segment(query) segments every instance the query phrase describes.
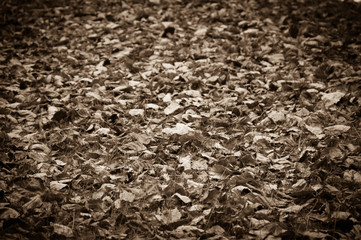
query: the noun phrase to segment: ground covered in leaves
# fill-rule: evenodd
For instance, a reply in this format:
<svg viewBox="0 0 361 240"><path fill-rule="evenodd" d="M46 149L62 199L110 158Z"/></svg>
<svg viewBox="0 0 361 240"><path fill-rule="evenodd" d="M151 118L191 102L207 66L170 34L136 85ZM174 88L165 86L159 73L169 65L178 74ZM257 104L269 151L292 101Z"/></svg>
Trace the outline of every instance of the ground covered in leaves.
<svg viewBox="0 0 361 240"><path fill-rule="evenodd" d="M361 233L361 135L361 34L361 6L351 1L310 1L256 0L244 1L168 0L28 1L1 1L0 38L0 135L0 234L3 239L361 239Z"/></svg>

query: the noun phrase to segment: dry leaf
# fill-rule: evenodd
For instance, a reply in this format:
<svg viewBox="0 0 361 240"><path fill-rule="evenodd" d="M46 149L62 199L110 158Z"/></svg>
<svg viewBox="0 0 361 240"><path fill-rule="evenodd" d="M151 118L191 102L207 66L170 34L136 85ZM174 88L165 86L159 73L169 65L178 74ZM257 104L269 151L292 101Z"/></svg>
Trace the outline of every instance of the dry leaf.
<svg viewBox="0 0 361 240"><path fill-rule="evenodd" d="M276 64L281 63L285 61L284 55L282 54L272 54L274 55L270 55L269 54L268 59L271 63Z"/></svg>
<svg viewBox="0 0 361 240"><path fill-rule="evenodd" d="M176 193L172 196L175 196L180 199L183 203L187 204L191 202L192 202L190 198L186 196L182 195L178 193Z"/></svg>
<svg viewBox="0 0 361 240"><path fill-rule="evenodd" d="M333 105L339 102L341 98L345 95L345 93L337 91L336 92L328 93L323 95L321 99L324 103L326 108L328 108Z"/></svg>
<svg viewBox="0 0 361 240"><path fill-rule="evenodd" d="M128 202L133 202L135 199L135 195L132 193L125 190L123 190L119 195L119 200L125 201Z"/></svg>
<svg viewBox="0 0 361 240"><path fill-rule="evenodd" d="M277 124L277 123L281 123L285 121L285 114L281 112L277 111L271 111L268 115L269 118L272 119L273 122Z"/></svg>
<svg viewBox="0 0 361 240"><path fill-rule="evenodd" d="M15 210L11 208L5 207L0 207L0 219L2 220L15 219L19 217L20 215L20 213L19 213Z"/></svg>
<svg viewBox="0 0 361 240"><path fill-rule="evenodd" d="M184 169L185 170L190 170L191 168L191 156L189 155L184 157L179 157L179 160L180 164Z"/></svg>
<svg viewBox="0 0 361 240"><path fill-rule="evenodd" d="M175 134L181 135L185 135L191 132L194 132L194 130L186 125L182 123L177 123L175 127L173 128L164 128L162 131L163 133L172 135Z"/></svg>
<svg viewBox="0 0 361 240"><path fill-rule="evenodd" d="M26 203L22 206L23 210L25 213L29 211L30 209L33 210L36 208L42 207L43 203L42 199L40 195L37 195L33 197L32 196L31 200Z"/></svg>
<svg viewBox="0 0 361 240"><path fill-rule="evenodd" d="M130 109L129 112L130 115L133 116L144 116L144 109Z"/></svg>
<svg viewBox="0 0 361 240"><path fill-rule="evenodd" d="M207 161L203 159L204 160L196 160L192 161L191 166L192 169L200 171L207 170L208 168L208 163Z"/></svg>
<svg viewBox="0 0 361 240"><path fill-rule="evenodd" d="M328 133L332 135L338 135L346 132L351 128L350 126L342 125L334 125L332 126L326 127L325 129L326 133Z"/></svg>
<svg viewBox="0 0 361 240"><path fill-rule="evenodd" d="M57 181L51 181L50 184L50 189L53 190L58 191L68 186L66 185L68 184L61 183Z"/></svg>
<svg viewBox="0 0 361 240"><path fill-rule="evenodd" d="M177 103L175 102L171 102L164 110L164 113L167 115L169 115L173 113L182 107Z"/></svg>
<svg viewBox="0 0 361 240"><path fill-rule="evenodd" d="M166 225L176 222L180 220L182 216L181 212L176 208L173 209L169 210L167 210L163 211L161 215L157 214L155 216L159 221Z"/></svg>
<svg viewBox="0 0 361 240"><path fill-rule="evenodd" d="M52 223L51 225L53 226L54 230L54 232L58 234L59 235L69 238L73 237L73 230L69 227L62 225L63 224Z"/></svg>
<svg viewBox="0 0 361 240"><path fill-rule="evenodd" d="M205 35L208 30L208 28L206 27L201 27L199 28L198 28L194 34L195 36L200 37L206 36Z"/></svg>
<svg viewBox="0 0 361 240"><path fill-rule="evenodd" d="M331 218L338 219L340 219L345 220L351 216L352 215L348 212L338 211L334 211L331 216Z"/></svg>
<svg viewBox="0 0 361 240"><path fill-rule="evenodd" d="M320 140L321 139L326 135L322 133L324 132L323 131L321 127L316 126L312 126L305 124L306 129L310 132L317 136Z"/></svg>

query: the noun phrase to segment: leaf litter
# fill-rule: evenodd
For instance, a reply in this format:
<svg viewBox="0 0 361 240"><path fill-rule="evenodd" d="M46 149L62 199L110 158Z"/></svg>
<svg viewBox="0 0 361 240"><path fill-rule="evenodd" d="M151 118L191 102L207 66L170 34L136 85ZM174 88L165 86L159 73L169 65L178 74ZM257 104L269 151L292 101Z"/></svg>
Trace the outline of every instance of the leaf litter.
<svg viewBox="0 0 361 240"><path fill-rule="evenodd" d="M32 2L7 1L2 4L0 55L1 87L0 109L1 133L0 210L1 235L8 239L306 239L360 239L360 172L361 114L360 67L360 4L353 1L174 1L161 0L143 1L98 1L84 1L85 3L36 1Z"/></svg>

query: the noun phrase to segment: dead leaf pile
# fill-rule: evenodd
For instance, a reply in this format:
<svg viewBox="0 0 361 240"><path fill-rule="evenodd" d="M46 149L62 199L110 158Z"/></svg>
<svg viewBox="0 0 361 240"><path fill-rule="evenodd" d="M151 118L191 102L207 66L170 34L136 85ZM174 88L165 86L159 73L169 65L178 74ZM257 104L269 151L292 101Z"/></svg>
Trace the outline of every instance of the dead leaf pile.
<svg viewBox="0 0 361 240"><path fill-rule="evenodd" d="M7 239L357 239L361 237L361 156L361 80L361 37L360 4L352 1L200 1L139 0L135 1L46 1L22 2L15 0L1 3L3 16L0 20L0 131L0 235Z"/></svg>

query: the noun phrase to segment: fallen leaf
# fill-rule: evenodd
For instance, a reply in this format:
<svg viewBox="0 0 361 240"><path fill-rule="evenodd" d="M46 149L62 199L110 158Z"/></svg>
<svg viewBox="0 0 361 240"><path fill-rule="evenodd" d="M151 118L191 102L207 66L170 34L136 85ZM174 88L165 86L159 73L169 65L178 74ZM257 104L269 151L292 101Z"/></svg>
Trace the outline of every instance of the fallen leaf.
<svg viewBox="0 0 361 240"><path fill-rule="evenodd" d="M111 131L111 129L107 128L101 128L97 129L94 133L100 135L108 135Z"/></svg>
<svg viewBox="0 0 361 240"><path fill-rule="evenodd" d="M352 182L361 183L361 174L352 169L353 170L348 170L343 173L343 178L345 181Z"/></svg>
<svg viewBox="0 0 361 240"><path fill-rule="evenodd" d="M182 123L177 123L175 127L173 128L164 128L162 131L163 133L173 135L173 134L184 135L194 131L193 129Z"/></svg>
<svg viewBox="0 0 361 240"><path fill-rule="evenodd" d="M50 189L53 190L58 191L68 186L67 184L61 183L57 181L51 181L50 184Z"/></svg>
<svg viewBox="0 0 361 240"><path fill-rule="evenodd" d="M310 132L317 136L320 140L321 139L326 135L322 133L324 132L323 131L321 127L316 126L312 126L305 124L306 129Z"/></svg>
<svg viewBox="0 0 361 240"><path fill-rule="evenodd" d="M191 167L192 169L201 171L203 170L207 170L208 166L208 162L205 160L194 160L193 162L192 160Z"/></svg>
<svg viewBox="0 0 361 240"><path fill-rule="evenodd" d="M281 112L277 111L271 111L268 115L268 116L273 122L277 124L277 123L281 123L285 121L285 114Z"/></svg>
<svg viewBox="0 0 361 240"><path fill-rule="evenodd" d="M19 217L20 215L20 213L19 213L15 210L11 208L5 207L0 207L0 219L2 220L15 219Z"/></svg>
<svg viewBox="0 0 361 240"><path fill-rule="evenodd" d="M193 201L188 197L180 194L178 193L174 193L176 194L172 195L180 199L183 203L187 204Z"/></svg>
<svg viewBox="0 0 361 240"><path fill-rule="evenodd" d="M268 224L269 223L271 223L267 220L263 219L260 220L255 218L250 218L250 222L254 228L258 229Z"/></svg>
<svg viewBox="0 0 361 240"><path fill-rule="evenodd" d="M121 51L117 52L112 55L112 57L119 59L125 57L129 55L133 49L134 48L126 48Z"/></svg>
<svg viewBox="0 0 361 240"><path fill-rule="evenodd" d="M162 66L166 69L174 69L175 68L174 65L167 63L162 63Z"/></svg>
<svg viewBox="0 0 361 240"><path fill-rule="evenodd" d="M345 220L350 216L351 216L351 213L347 212L339 211L334 211L331 216L331 218Z"/></svg>
<svg viewBox="0 0 361 240"><path fill-rule="evenodd" d="M195 36L200 37L206 36L205 35L208 30L208 28L206 27L201 27L199 28L198 28L194 34Z"/></svg>
<svg viewBox="0 0 361 240"><path fill-rule="evenodd" d="M129 112L130 115L133 116L144 116L144 109L130 109Z"/></svg>
<svg viewBox="0 0 361 240"><path fill-rule="evenodd" d="M125 201L128 202L133 202L135 199L135 195L132 193L125 190L123 190L119 195L119 200Z"/></svg>
<svg viewBox="0 0 361 240"><path fill-rule="evenodd" d="M163 102L167 103L172 101L172 95L169 93L168 93L162 97ZM161 94L160 95L161 97Z"/></svg>
<svg viewBox="0 0 361 240"><path fill-rule="evenodd" d="M155 217L161 222L166 225L176 222L180 220L182 216L181 212L177 209L179 208L173 208L175 209L167 210L163 211L162 214L156 214Z"/></svg>
<svg viewBox="0 0 361 240"><path fill-rule="evenodd" d="M60 160L55 160L56 164L63 167L64 165L65 167L66 163Z"/></svg>
<svg viewBox="0 0 361 240"><path fill-rule="evenodd" d="M294 205L290 206L284 209L281 209L282 212L289 213L297 213L302 210L305 206L301 205Z"/></svg>
<svg viewBox="0 0 361 240"><path fill-rule="evenodd" d="M337 91L336 92L328 93L323 95L321 99L324 103L326 108L328 108L333 105L339 102L341 98L345 95L345 93Z"/></svg>
<svg viewBox="0 0 361 240"><path fill-rule="evenodd" d="M190 238L190 236L199 234L204 232L204 230L195 226L178 226L173 232L172 230L172 235L174 234L179 239Z"/></svg>
<svg viewBox="0 0 361 240"><path fill-rule="evenodd" d="M182 107L177 103L175 102L171 102L164 110L164 113L167 115L169 115L173 113Z"/></svg>
<svg viewBox="0 0 361 240"><path fill-rule="evenodd" d="M325 131L328 133L334 135L338 135L346 132L351 128L350 126L342 125L335 125L327 127L326 126Z"/></svg>
<svg viewBox="0 0 361 240"><path fill-rule="evenodd" d="M267 157L261 154L262 153L257 153L256 156L256 161L259 161L261 163L268 163L272 161Z"/></svg>
<svg viewBox="0 0 361 240"><path fill-rule="evenodd" d="M182 157L179 158L180 165L185 168L183 169L185 170L190 170L191 168L191 157L189 154L188 156Z"/></svg>
<svg viewBox="0 0 361 240"><path fill-rule="evenodd" d="M269 61L274 64L276 64L281 63L285 61L284 55L280 53L281 54L275 54L267 56Z"/></svg>
<svg viewBox="0 0 361 240"><path fill-rule="evenodd" d="M306 180L302 179L299 179L296 183L292 185L292 188L297 189L295 188L300 188L304 187L307 183Z"/></svg>
<svg viewBox="0 0 361 240"><path fill-rule="evenodd" d="M63 225L61 224L53 223L51 224L53 228L55 233L62 236L69 238L73 237L73 230L69 227Z"/></svg>
<svg viewBox="0 0 361 240"><path fill-rule="evenodd" d="M42 206L43 205L43 201L40 195L37 195L33 197L29 201L22 206L24 212L26 213L30 210L33 210Z"/></svg>
<svg viewBox="0 0 361 240"><path fill-rule="evenodd" d="M149 0L149 2L154 4L159 5L160 4L160 0Z"/></svg>
<svg viewBox="0 0 361 240"><path fill-rule="evenodd" d="M205 231L209 234L213 234L221 236L225 233L225 231L221 226L217 225L215 225Z"/></svg>
<svg viewBox="0 0 361 240"><path fill-rule="evenodd" d="M159 110L161 107L159 105L150 103L151 104L146 104L145 107L146 109L150 109Z"/></svg>
<svg viewBox="0 0 361 240"><path fill-rule="evenodd" d="M233 188L232 187L231 192L239 195L243 195L251 192L251 190L247 187L241 186L237 186Z"/></svg>
<svg viewBox="0 0 361 240"><path fill-rule="evenodd" d="M311 239L327 239L325 238L330 237L329 234L324 233L320 232L306 231L301 233L303 234L301 235L309 237Z"/></svg>
<svg viewBox="0 0 361 240"><path fill-rule="evenodd" d="M210 176L215 179L219 179L221 180L227 178L228 178L231 173L231 170L224 166L219 164L216 164L210 168L209 171Z"/></svg>
<svg viewBox="0 0 361 240"><path fill-rule="evenodd" d="M201 194L203 190L204 184L196 182L192 180L188 179L187 181L188 191L192 196L192 194L199 195Z"/></svg>

